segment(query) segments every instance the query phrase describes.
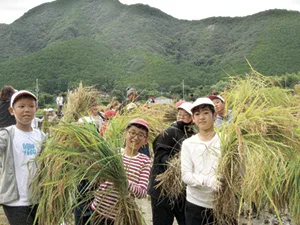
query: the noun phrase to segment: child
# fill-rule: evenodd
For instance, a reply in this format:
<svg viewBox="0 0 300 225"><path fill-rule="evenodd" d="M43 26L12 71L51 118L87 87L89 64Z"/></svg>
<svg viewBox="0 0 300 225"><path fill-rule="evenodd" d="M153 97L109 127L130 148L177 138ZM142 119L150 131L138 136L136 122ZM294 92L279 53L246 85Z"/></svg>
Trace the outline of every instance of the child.
<svg viewBox="0 0 300 225"><path fill-rule="evenodd" d="M37 169L37 164L32 160L41 152L41 144L44 138L44 135L40 130L31 128L31 122L35 117L35 113L37 109L36 96L28 91L23 90L15 93L11 98L9 110L10 114L15 116L16 121L16 125L9 126L0 130L0 154L3 158L3 171L1 180L0 199L0 203L3 207L5 213L10 225L18 225L23 224L30 225L34 224L34 222L37 206L37 202L32 195L30 185Z"/></svg>
<svg viewBox="0 0 300 225"><path fill-rule="evenodd" d="M216 111L217 115L215 122L214 121L215 126L219 128L219 129L222 128L223 124L227 124L231 122L232 118L232 110L226 110L225 107L225 102L224 98L219 95L212 95L207 97L212 100L215 106Z"/></svg>
<svg viewBox="0 0 300 225"><path fill-rule="evenodd" d="M185 225L184 207L185 203L185 195L183 194L177 199L172 199L172 202L170 196L163 194L160 188L156 188L156 186L159 182L155 181L158 175L164 173L167 169L167 162L171 160L176 154L180 152L182 142L187 138L191 137L194 133L192 126L192 113L190 110L192 104L188 102L184 102L177 107L178 111L176 122L175 122L169 127L164 131L157 136L153 142L154 160L151 172L148 190L148 193L151 197L151 201L152 217L153 225L164 225L173 224L174 218L175 217L179 225Z"/></svg>
<svg viewBox="0 0 300 225"><path fill-rule="evenodd" d="M128 123L125 134L125 138L126 144L124 149L122 149L123 153L123 164L128 178L129 186L129 190L131 194L135 197L140 198L145 198L147 195L147 187L149 178L151 163L149 157L145 155L138 152L141 146L146 144L148 140L149 129L150 131L149 124L145 120L139 119L134 119ZM105 224L114 224L115 217L118 209L116 207L118 199L118 193L113 187L113 183L106 181L100 185L98 193L96 190L95 198L91 206L92 209L97 211L104 219L96 225ZM105 193L106 190L107 194L100 194L100 192ZM111 191L112 187L115 190Z"/></svg>
<svg viewBox="0 0 300 225"><path fill-rule="evenodd" d="M219 138L214 131L214 121L216 118L214 103L208 98L198 98L193 104L191 108L194 123L199 129L199 133L183 141L181 153L181 164L182 180L187 186L187 199L185 208L186 218L186 225L205 224L213 224L215 220L213 216L213 198L214 192L219 188L218 181L216 174L216 170L218 165L218 159L220 155L220 142Z"/></svg>

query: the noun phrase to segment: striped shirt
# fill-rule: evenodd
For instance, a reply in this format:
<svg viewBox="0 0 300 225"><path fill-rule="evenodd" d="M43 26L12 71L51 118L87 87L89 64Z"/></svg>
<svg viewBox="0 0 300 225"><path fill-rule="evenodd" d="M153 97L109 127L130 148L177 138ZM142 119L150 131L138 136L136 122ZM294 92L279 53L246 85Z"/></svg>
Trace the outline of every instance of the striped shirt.
<svg viewBox="0 0 300 225"><path fill-rule="evenodd" d="M125 169L129 184L129 191L134 197L141 198L145 198L147 195L147 188L148 184L151 165L151 162L148 156L143 154L139 153L135 156L131 157L124 154L122 155L124 169ZM118 191L114 186L112 182L108 181L100 184L100 186L95 193L95 197L93 202L90 207L106 218L113 220L115 220L117 213L117 209L116 205L118 201L119 195Z"/></svg>

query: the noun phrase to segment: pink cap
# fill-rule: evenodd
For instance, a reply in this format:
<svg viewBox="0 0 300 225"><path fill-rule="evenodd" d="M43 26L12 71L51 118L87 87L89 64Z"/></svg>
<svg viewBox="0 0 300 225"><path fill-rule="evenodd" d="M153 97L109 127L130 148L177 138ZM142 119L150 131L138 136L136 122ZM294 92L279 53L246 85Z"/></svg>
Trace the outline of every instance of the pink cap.
<svg viewBox="0 0 300 225"><path fill-rule="evenodd" d="M185 100L181 100L177 102L176 105L177 108L182 104L186 102Z"/></svg>
<svg viewBox="0 0 300 225"><path fill-rule="evenodd" d="M116 116L116 112L113 110L110 110L106 111L104 115L105 117L106 118L110 118L114 116Z"/></svg>
<svg viewBox="0 0 300 225"><path fill-rule="evenodd" d="M136 119L134 119L130 121L127 125L127 127L131 125L136 124L144 126L148 131L149 133L150 129L149 123L142 119L138 118Z"/></svg>
<svg viewBox="0 0 300 225"><path fill-rule="evenodd" d="M219 95L210 95L212 96L208 96L206 97L212 100L217 99L218 99L222 101L224 103L225 102L224 98Z"/></svg>

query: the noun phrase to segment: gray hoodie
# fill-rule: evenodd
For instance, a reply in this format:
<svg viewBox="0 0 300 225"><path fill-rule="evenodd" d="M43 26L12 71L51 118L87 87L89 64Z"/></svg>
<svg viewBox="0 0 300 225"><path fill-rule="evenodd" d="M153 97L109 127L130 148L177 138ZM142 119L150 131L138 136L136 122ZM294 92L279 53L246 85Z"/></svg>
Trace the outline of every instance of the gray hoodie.
<svg viewBox="0 0 300 225"><path fill-rule="evenodd" d="M0 157L2 157L2 174L0 188L0 205L3 204L11 202L18 199L19 195L15 173L15 169L13 151L13 142L15 130L13 125L8 127L0 129ZM44 135L41 131L42 138L43 140L44 136ZM37 203L34 200L33 204Z"/></svg>

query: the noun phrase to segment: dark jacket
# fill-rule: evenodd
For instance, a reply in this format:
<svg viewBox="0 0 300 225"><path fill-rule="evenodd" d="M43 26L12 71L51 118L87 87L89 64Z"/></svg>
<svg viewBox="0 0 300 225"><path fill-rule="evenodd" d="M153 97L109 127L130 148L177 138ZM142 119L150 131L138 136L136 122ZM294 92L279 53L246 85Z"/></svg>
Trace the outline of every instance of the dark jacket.
<svg viewBox="0 0 300 225"><path fill-rule="evenodd" d="M190 124L186 124L180 120L179 122L175 122L162 133L157 136L153 142L154 160L151 172L150 177L148 188L148 194L155 198L159 198L161 194L159 189L154 187L159 183L155 180L157 175L161 174L167 170L167 161L170 161L174 155L180 151L182 142L187 138L191 137L194 133L192 128Z"/></svg>
<svg viewBox="0 0 300 225"><path fill-rule="evenodd" d="M10 106L10 102L8 101L6 102L0 101L0 128L6 127L11 125L15 125L16 123L15 117L10 114L8 110L9 106Z"/></svg>

